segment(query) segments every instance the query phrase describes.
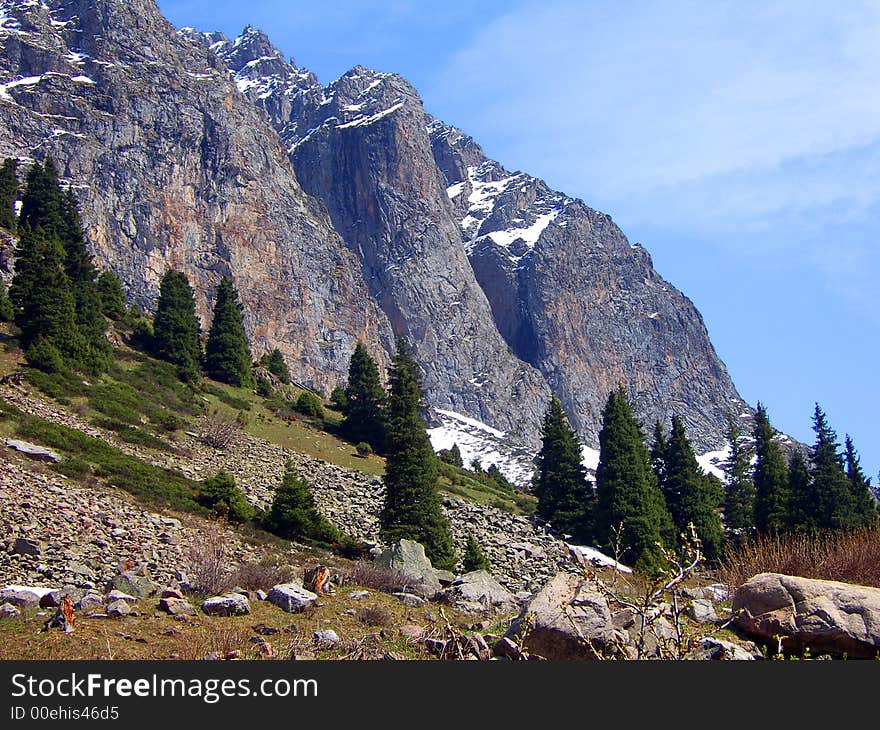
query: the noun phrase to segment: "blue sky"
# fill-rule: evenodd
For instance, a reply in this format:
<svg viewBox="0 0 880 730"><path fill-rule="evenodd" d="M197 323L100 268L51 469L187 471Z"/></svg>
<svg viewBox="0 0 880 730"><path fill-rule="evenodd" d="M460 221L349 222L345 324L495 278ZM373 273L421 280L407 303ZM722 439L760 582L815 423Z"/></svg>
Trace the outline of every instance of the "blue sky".
<svg viewBox="0 0 880 730"><path fill-rule="evenodd" d="M880 245L880 91L880 4L868 1L769 0L762 2L527 0L430 4L413 0L344 0L323 8L312 2L160 0L160 8L175 25L222 30L233 37L248 23L264 29L278 47L327 83L357 64L404 75L417 87L429 112L471 133L489 154L511 170L524 170L612 215L633 242L640 242L652 253L656 269L694 301L705 318L712 340L745 400L764 402L776 427L810 443L813 403L820 402L841 439L850 432L875 483L880 465L880 392L876 381L880 350Z"/></svg>

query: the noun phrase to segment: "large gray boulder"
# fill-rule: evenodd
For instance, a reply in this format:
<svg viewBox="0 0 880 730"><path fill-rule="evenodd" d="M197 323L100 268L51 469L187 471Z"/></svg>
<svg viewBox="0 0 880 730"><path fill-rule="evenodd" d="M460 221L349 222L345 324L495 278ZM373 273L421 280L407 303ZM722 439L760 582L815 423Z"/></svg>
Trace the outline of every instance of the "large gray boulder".
<svg viewBox="0 0 880 730"><path fill-rule="evenodd" d="M763 573L752 577L734 593L732 611L736 627L750 637L775 649L780 636L783 650L798 652L807 648L814 654L846 655L855 658L876 658L880 652L880 589L838 582L805 578L773 573Z"/></svg>
<svg viewBox="0 0 880 730"><path fill-rule="evenodd" d="M289 613L299 613L304 611L314 605L317 601L318 596L314 593L304 588L297 583L276 584L269 592L266 600Z"/></svg>
<svg viewBox="0 0 880 730"><path fill-rule="evenodd" d="M511 613L517 610L519 606L514 595L494 579L490 574L483 570L468 573L454 580L451 586L439 592L436 597L440 600L464 611L486 611L504 613Z"/></svg>
<svg viewBox="0 0 880 730"><path fill-rule="evenodd" d="M424 546L413 540L401 539L391 545L378 556L374 561L376 565L399 572L408 581L407 592L416 593L423 596L432 596L442 588L441 578L448 578L446 571L439 571L433 567L430 559L426 556Z"/></svg>
<svg viewBox="0 0 880 730"><path fill-rule="evenodd" d="M505 638L515 641L519 639L530 654L550 659L584 659L595 658L598 654L615 651L615 634L609 605L604 597L593 584L578 575L567 573L559 573L546 583L543 587L529 602L505 634Z"/></svg>

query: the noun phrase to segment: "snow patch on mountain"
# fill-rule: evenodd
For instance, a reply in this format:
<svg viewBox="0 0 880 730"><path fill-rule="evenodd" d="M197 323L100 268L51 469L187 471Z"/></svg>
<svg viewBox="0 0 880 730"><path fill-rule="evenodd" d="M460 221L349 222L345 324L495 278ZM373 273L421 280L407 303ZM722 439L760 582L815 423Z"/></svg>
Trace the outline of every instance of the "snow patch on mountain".
<svg viewBox="0 0 880 730"><path fill-rule="evenodd" d="M430 428L427 432L434 450L450 449L457 444L465 466L469 467L474 460L478 460L484 470L494 463L505 477L512 483L519 486L526 486L530 481L535 468L532 462L533 455L528 449L511 443L505 439L505 433L477 420L452 411L435 410L436 418L441 424Z"/></svg>
<svg viewBox="0 0 880 730"><path fill-rule="evenodd" d="M711 451L697 456L697 460L700 466L706 473L714 475L726 483L726 477L723 470L723 463L729 458L730 452L729 446L721 450Z"/></svg>

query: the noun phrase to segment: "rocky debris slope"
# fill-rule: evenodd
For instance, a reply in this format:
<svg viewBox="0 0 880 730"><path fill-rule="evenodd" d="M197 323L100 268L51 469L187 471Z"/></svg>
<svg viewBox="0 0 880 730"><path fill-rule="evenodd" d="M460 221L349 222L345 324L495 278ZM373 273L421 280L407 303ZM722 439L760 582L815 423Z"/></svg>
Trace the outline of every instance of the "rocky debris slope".
<svg viewBox="0 0 880 730"><path fill-rule="evenodd" d="M203 544L209 539L205 530L210 523L186 517L172 517L147 510L118 490L97 484L82 485L60 475L40 472L24 464L6 458L8 453L0 449L0 502L2 506L0 552L0 585L13 584L60 586L69 584L82 588L102 588L120 572L120 567L127 563L135 564L165 586L179 581L178 571L188 571L191 546ZM217 527L222 536L230 566L258 558L256 551L245 544L230 531Z"/></svg>
<svg viewBox="0 0 880 730"><path fill-rule="evenodd" d="M18 157L24 164L52 155L64 183L72 186L82 206L84 223L99 264L114 268L130 297L142 307L151 307L157 297L159 280L169 266L184 270L195 288L202 324L208 325L214 288L221 275L231 275L242 298L246 327L257 352L278 346L298 381L327 391L345 375L357 338L369 342L382 362L392 341L387 319L376 307L363 280L357 258L348 251L319 203L303 192L290 165L285 147L264 116L241 94L225 65L208 48L181 35L165 20L152 0L48 0L44 2L4 0L0 17L0 156Z"/></svg>

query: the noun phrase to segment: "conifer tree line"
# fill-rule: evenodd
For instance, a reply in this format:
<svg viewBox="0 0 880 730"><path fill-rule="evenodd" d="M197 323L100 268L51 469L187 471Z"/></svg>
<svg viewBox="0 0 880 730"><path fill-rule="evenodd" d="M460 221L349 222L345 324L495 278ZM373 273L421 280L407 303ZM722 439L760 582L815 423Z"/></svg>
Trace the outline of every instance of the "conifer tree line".
<svg viewBox="0 0 880 730"><path fill-rule="evenodd" d="M796 449L787 460L763 404L758 404L751 439L741 431L733 416L728 417L729 456L723 466L726 483L701 469L680 418L673 415L669 434L661 423L655 423L650 448L622 387L610 393L602 414L599 462L593 484L587 479L579 443L558 400L553 397L545 416L533 487L538 500L537 514L554 532L576 542L595 544L648 575L659 567L664 550L676 551L682 537L692 526L709 561L719 558L725 541L746 539L756 533L772 534L853 529L875 525L879 515L869 479L864 476L852 439L847 435L842 451L822 409L817 404L813 419L816 438L808 460Z"/></svg>

